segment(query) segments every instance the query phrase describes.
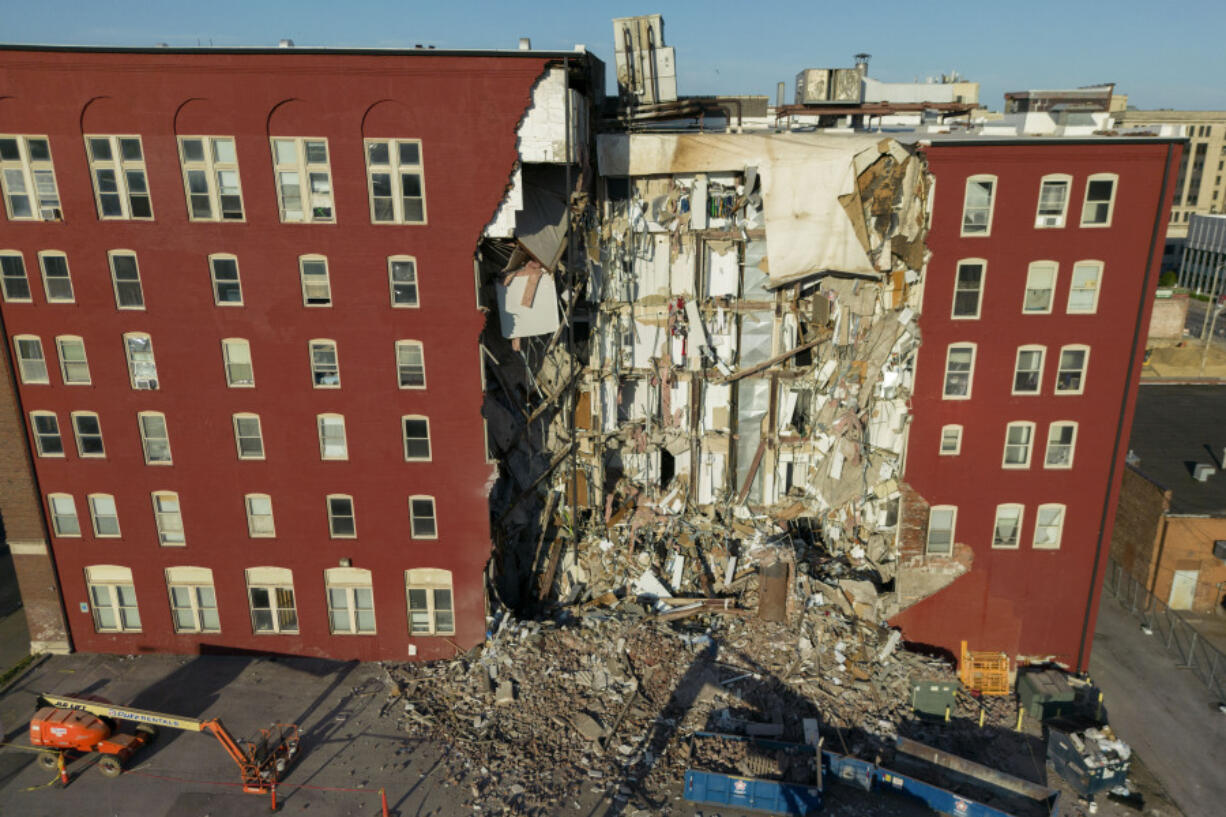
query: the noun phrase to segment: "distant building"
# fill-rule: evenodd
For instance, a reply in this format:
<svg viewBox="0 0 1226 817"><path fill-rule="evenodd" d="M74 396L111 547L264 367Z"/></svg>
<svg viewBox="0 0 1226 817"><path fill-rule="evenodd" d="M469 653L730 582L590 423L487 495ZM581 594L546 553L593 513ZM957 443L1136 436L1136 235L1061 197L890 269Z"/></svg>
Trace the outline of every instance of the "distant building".
<svg viewBox="0 0 1226 817"><path fill-rule="evenodd" d="M1104 112L1112 110L1114 82L1101 85L1087 86L1074 89L1014 91L1005 93L1005 113L1060 112Z"/></svg>
<svg viewBox="0 0 1226 817"><path fill-rule="evenodd" d="M1209 215L1193 214L1188 224L1186 241L1183 243L1179 268L1178 285L1199 293L1221 294L1226 283L1226 215Z"/></svg>

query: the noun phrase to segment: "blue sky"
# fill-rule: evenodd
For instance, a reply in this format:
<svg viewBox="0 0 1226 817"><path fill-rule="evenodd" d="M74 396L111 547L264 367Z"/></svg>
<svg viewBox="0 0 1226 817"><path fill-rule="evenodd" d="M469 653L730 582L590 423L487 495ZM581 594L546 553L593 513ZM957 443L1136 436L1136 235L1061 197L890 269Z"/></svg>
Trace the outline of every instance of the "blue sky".
<svg viewBox="0 0 1226 817"><path fill-rule="evenodd" d="M534 48L568 50L580 42L608 63L612 57L611 17L658 12L664 15L666 44L676 47L680 93L753 93L774 95L775 82L786 80L790 99L795 74L804 67L850 67L855 52L871 52L870 75L885 81L907 81L954 71L981 83L981 102L999 110L1004 91L1085 85L1111 81L1140 108L1226 109L1226 2L1219 0L1085 2L1074 0L950 2L877 0L863 3L812 0L679 3L659 1L638 4L548 0L526 3L455 0L430 2L283 0L103 0L31 3L0 0L0 40L5 42L99 45L268 46L287 36L301 46L410 47L419 42L442 48L514 48L520 36L531 36Z"/></svg>

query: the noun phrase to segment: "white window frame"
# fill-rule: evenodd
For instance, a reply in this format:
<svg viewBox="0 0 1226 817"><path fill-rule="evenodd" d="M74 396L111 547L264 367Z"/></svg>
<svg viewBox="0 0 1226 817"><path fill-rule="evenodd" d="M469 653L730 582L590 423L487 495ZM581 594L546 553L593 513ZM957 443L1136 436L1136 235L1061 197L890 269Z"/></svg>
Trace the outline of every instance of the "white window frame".
<svg viewBox="0 0 1226 817"><path fill-rule="evenodd" d="M66 253L55 250L43 250L38 253L40 270L47 303L75 303L75 293L70 272ZM47 261L51 259L58 259L63 261L63 276L48 273ZM67 297L60 295L53 294L52 280L66 280L68 292Z"/></svg>
<svg viewBox="0 0 1226 817"><path fill-rule="evenodd" d="M48 136L41 135L0 134L0 140L15 140L18 156L14 158L0 157L0 190L3 194L5 212L9 221L63 221L63 214ZM18 197L25 198L29 215L14 215L13 201ZM46 158L34 158L30 143L40 143L46 151ZM13 190L13 181L21 183L22 190ZM48 179L50 183L49 189L46 184ZM40 191L40 181L43 187Z"/></svg>
<svg viewBox="0 0 1226 817"><path fill-rule="evenodd" d="M275 525L275 515L271 495L262 493L249 493L244 495L244 506L250 538L275 538L276 534ZM266 513L263 507L257 507L256 502L266 504Z"/></svg>
<svg viewBox="0 0 1226 817"><path fill-rule="evenodd" d="M956 540L956 526L958 507L951 505L935 505L930 507L925 542L925 556L952 556L954 544ZM948 545L937 544L934 548L933 535L934 531L943 531L948 530ZM949 513L949 528L938 528L934 526L936 515Z"/></svg>
<svg viewBox="0 0 1226 817"><path fill-rule="evenodd" d="M372 577L371 570L349 567L327 568L324 573L330 632L334 635L373 635L377 633ZM363 625L357 614L359 610L369 613L369 627ZM359 608L357 603L363 594L368 606ZM345 618L345 627L338 619L342 614Z"/></svg>
<svg viewBox="0 0 1226 817"><path fill-rule="evenodd" d="M1118 196L1119 176L1113 173L1098 173L1087 176L1080 224L1081 228L1108 228L1112 225L1115 202ZM1092 220L1087 220L1087 216L1092 205L1089 197L1091 185L1095 182L1102 182L1109 180L1112 184L1111 196L1107 201L1106 219L1102 221Z"/></svg>
<svg viewBox="0 0 1226 817"><path fill-rule="evenodd" d="M173 465L173 459L165 415L160 412L144 411L138 413L138 425L146 465ZM151 459L151 444L159 441L164 441L166 452L165 459ZM160 437L150 433L156 429L150 427L156 424L160 424L162 433Z"/></svg>
<svg viewBox="0 0 1226 817"><path fill-rule="evenodd" d="M55 412L42 410L29 411L30 432L35 444L35 451L37 456L47 458L62 458L66 457L62 432L58 422L58 417ZM40 429L40 422L49 420L54 429ZM48 449L47 442L53 439L58 447L58 451Z"/></svg>
<svg viewBox="0 0 1226 817"><path fill-rule="evenodd" d="M1007 424L1002 459L1002 468L1010 470L1021 470L1030 468L1033 456L1033 452L1035 445L1035 423L1030 421L1014 421ZM1010 462L1010 448L1016 448L1021 447L1025 456L1023 462ZM1011 442L1011 434L1014 429L1026 431L1026 436L1024 442Z"/></svg>
<svg viewBox="0 0 1226 817"><path fill-rule="evenodd" d="M239 460L252 460L259 461L266 459L266 452L262 434L262 424L258 414L249 412L240 412L232 414L232 424L234 433L237 456ZM244 440L248 441L253 440L258 441L259 453L244 453ZM250 423L254 420L255 434L251 433ZM243 426L247 426L244 431Z"/></svg>
<svg viewBox="0 0 1226 817"><path fill-rule="evenodd" d="M246 221L237 151L237 140L234 136L208 135L179 135L178 140L178 150L189 221L242 223ZM200 159L188 159L185 150L185 143L197 140L201 143L202 155ZM228 141L234 153L233 161L219 159L217 153L218 145ZM221 179L223 173L233 173L234 183L237 192L228 192L223 189ZM205 184L205 190L193 193L191 178L196 173L202 174ZM193 205L193 194L197 201L207 200L210 212L206 215L198 215ZM229 216L222 210L222 201L230 199ZM233 198L237 198L238 214L234 217Z"/></svg>
<svg viewBox="0 0 1226 817"><path fill-rule="evenodd" d="M228 388L255 388L253 364L249 340L242 338L226 338L221 341L224 374Z"/></svg>
<svg viewBox="0 0 1226 817"><path fill-rule="evenodd" d="M293 633L298 633L300 626L296 609L296 595L294 589L292 571L285 568L258 567L245 569L247 595L253 635L271 635ZM269 607L260 609L269 611L269 625L266 629L258 627L256 621L255 590L267 592ZM283 594L288 594L288 604L283 604L287 599Z"/></svg>
<svg viewBox="0 0 1226 817"><path fill-rule="evenodd" d="M319 338L308 340L308 359L310 367L311 378L313 387L317 389L339 389L341 386L338 345L335 340ZM333 363L331 367L335 373L335 383L322 382L320 378L328 376L328 368L319 368L316 363L316 350L317 346L321 351L330 347Z"/></svg>
<svg viewBox="0 0 1226 817"><path fill-rule="evenodd" d="M330 164L331 151L326 137L306 137L270 136L270 146L280 219L282 223L336 223L335 199ZM284 176L288 174L297 174L299 207L296 217L287 207L286 194L287 188ZM312 161L307 150L308 143L322 143L325 155L323 161ZM327 191L315 192L315 181L321 175L325 181ZM279 143L287 146L292 156L285 155L279 148ZM315 215L316 209L327 209L326 214ZM317 208L317 199L321 204Z"/></svg>
<svg viewBox="0 0 1226 817"><path fill-rule="evenodd" d="M175 633L220 633L220 620L212 570L204 567L177 566L166 568L165 575L168 597L172 615L172 625ZM187 605L181 605L176 597L176 590L186 591ZM180 622L180 613L190 616L192 622L189 627ZM210 610L214 623L207 622L206 617Z"/></svg>
<svg viewBox="0 0 1226 817"><path fill-rule="evenodd" d="M424 415L402 415L401 420L402 441L405 461L410 462L426 462L431 461L433 452L430 431L430 422L428 417ZM419 453L415 454L410 454L410 441L420 444L423 438L419 436L410 437L408 425L410 422L417 423L425 423L425 432L424 441L426 449L424 456Z"/></svg>
<svg viewBox="0 0 1226 817"><path fill-rule="evenodd" d="M116 565L92 565L85 568L87 593L96 631L101 633L116 632L141 632L139 606L130 568ZM104 626L102 609L110 611L114 626ZM131 604L123 604L125 594L130 596Z"/></svg>
<svg viewBox="0 0 1226 817"><path fill-rule="evenodd" d="M968 342L956 342L948 345L947 350L943 381L942 398L946 400L969 400L972 396L975 365L977 354L977 344ZM952 354L955 349L969 349L971 353L969 369L966 373L966 387L965 394L950 393L950 378L952 373L950 369Z"/></svg>
<svg viewBox="0 0 1226 817"><path fill-rule="evenodd" d="M418 275L417 262L415 256L405 255L395 255L388 257L389 296L392 308L402 308L411 309L420 308L420 280ZM396 268L398 264L411 264L411 281L396 281ZM397 300L397 284L412 288L412 302Z"/></svg>
<svg viewBox="0 0 1226 817"><path fill-rule="evenodd" d="M208 260L210 279L215 305L219 307L243 307L244 303L241 279L237 256L232 254L220 253L208 255ZM233 281L218 278L219 264L232 263L234 276ZM222 287L234 287L239 295L237 300L222 299Z"/></svg>
<svg viewBox="0 0 1226 817"><path fill-rule="evenodd" d="M92 493L87 496L87 504L89 509L93 534L94 538L122 538L116 502L113 495L102 493ZM103 521L112 518L114 526L114 532L103 532Z"/></svg>
<svg viewBox="0 0 1226 817"><path fill-rule="evenodd" d="M148 333L140 332L128 332L123 335L124 349L129 371L131 389L136 390L158 390L160 384L157 372L156 358L153 347L151 337ZM147 342L147 351L134 348L133 343ZM147 355L149 359L137 358L137 355Z"/></svg>
<svg viewBox="0 0 1226 817"><path fill-rule="evenodd" d="M45 384L51 384L44 350L39 336L26 334L20 334L13 337L14 358L16 359L21 382L26 385ZM23 354L23 347L30 351L37 351L37 356Z"/></svg>
<svg viewBox="0 0 1226 817"><path fill-rule="evenodd" d="M61 377L64 385L90 385L92 381L83 338L75 335L56 336L57 353L59 360ZM79 359L70 360L70 356L79 349ZM70 366L77 366L76 373L70 376Z"/></svg>
<svg viewBox="0 0 1226 817"><path fill-rule="evenodd" d="M954 292L951 308L951 320L978 320L981 315L984 290L986 282L987 260L980 258L969 258L959 260L955 266ZM978 285L975 289L961 288L961 272L964 267L978 267L980 275ZM963 314L959 312L959 294L975 291L976 299L973 314L969 313Z"/></svg>
<svg viewBox="0 0 1226 817"><path fill-rule="evenodd" d="M143 291L143 285L139 269L139 264L136 253L131 250L117 249L108 251L108 263L117 310L145 310L146 306ZM135 278L124 278L121 284L120 273L116 266L116 258L131 258L132 270L135 274ZM120 295L122 285L130 288L134 281L135 289L140 301L134 304L124 304Z"/></svg>
<svg viewBox="0 0 1226 817"><path fill-rule="evenodd" d="M1066 308L1067 314L1096 314L1099 302L1105 265L1102 261L1094 260L1080 260L1073 265L1070 281L1069 295ZM1083 283L1078 287L1079 270L1083 270L1093 269L1096 273L1092 283ZM1092 294L1092 303L1088 308L1080 305L1074 306L1075 296L1088 294Z"/></svg>
<svg viewBox="0 0 1226 817"><path fill-rule="evenodd" d="M182 547L186 545L185 530L182 517L182 504L178 494L172 491L155 491L150 494L156 528L160 546L167 547ZM173 502L173 508L169 506Z"/></svg>
<svg viewBox="0 0 1226 817"><path fill-rule="evenodd" d="M1036 512L1034 533L1032 541L1032 547L1037 550L1056 550L1060 548L1062 540L1062 533L1067 514L1067 507L1062 503L1046 503L1038 506ZM1059 514L1054 524L1050 523L1045 525L1041 524L1041 519L1044 512L1058 510ZM1049 529L1054 529L1054 541L1041 543L1039 539L1041 532Z"/></svg>
<svg viewBox="0 0 1226 817"><path fill-rule="evenodd" d="M52 525L52 531L55 536L61 538L81 538L81 533L79 516L76 509L74 497L70 494L57 492L47 494L48 515ZM71 520L71 527L67 524Z"/></svg>
<svg viewBox="0 0 1226 817"><path fill-rule="evenodd" d="M1035 229L1042 229L1065 228L1067 221L1067 211L1071 196L1072 176L1068 174L1048 174L1041 178L1036 208ZM1063 185L1064 191L1059 212L1054 212L1054 208L1048 207L1048 213L1044 209L1044 189L1049 185Z"/></svg>
<svg viewBox="0 0 1226 817"><path fill-rule="evenodd" d="M1061 347L1057 365L1056 380L1054 392L1057 395L1079 395L1084 394L1088 372L1088 365L1091 351L1089 345L1079 344L1072 344ZM1080 369L1065 368L1064 359L1065 352L1078 352L1084 352ZM1078 388L1061 388L1062 376L1067 372L1078 371Z"/></svg>
<svg viewBox="0 0 1226 817"><path fill-rule="evenodd" d="M301 285L303 306L309 308L329 308L333 306L332 292L328 262L326 256L315 254L299 256L300 281ZM322 265L322 279L321 281L315 268ZM312 267L310 277L314 280L308 281L308 265ZM326 294L326 298L320 295L321 292Z"/></svg>
<svg viewBox="0 0 1226 817"><path fill-rule="evenodd" d="M95 412L87 411L74 411L70 414L79 457L84 458L95 458L102 459L106 457L105 445L101 428L99 415ZM97 429L96 435L99 447L103 450L96 452L86 452L85 447L85 439L88 437L92 438L95 434L86 432L81 429L79 421L91 417L95 422Z"/></svg>
<svg viewBox="0 0 1226 817"><path fill-rule="evenodd" d="M1059 266L1057 262L1050 260L1035 260L1028 265L1026 284L1023 296L1023 314L1031 315L1040 314L1049 314L1053 311ZM1036 285L1036 277L1050 271L1050 287L1046 289L1047 295L1045 308L1037 309L1030 306L1031 293L1036 293L1044 291Z"/></svg>
<svg viewBox="0 0 1226 817"><path fill-rule="evenodd" d="M961 229L960 236L965 237L986 237L991 235L994 207L998 190L998 178L992 174L976 174L967 178L964 189L964 204L962 214ZM988 198L986 222L981 229L968 229L968 216L983 209L977 206L972 210L970 202L970 192L973 184L988 182L991 186ZM976 226L974 219L969 223L972 227Z"/></svg>
<svg viewBox="0 0 1226 817"><path fill-rule="evenodd" d="M942 426L939 444L939 455L944 456L956 456L961 453L962 441L964 429L961 424L947 424ZM947 448L945 444L947 435L953 435L954 443L953 448Z"/></svg>
<svg viewBox="0 0 1226 817"><path fill-rule="evenodd" d="M143 146L139 135L119 135L83 134L97 212L99 220L154 220L154 215ZM111 174L113 190L103 191L100 174L107 172ZM95 152L95 140L105 143L109 154L106 158L99 158ZM133 141L136 145L138 158L128 158L124 156L124 148ZM103 198L113 198L118 211L107 214ZM138 204L143 198L147 214L137 215Z"/></svg>
<svg viewBox="0 0 1226 817"><path fill-rule="evenodd" d="M396 340L394 349L396 360L397 381L400 389L422 390L427 388L426 371L424 359L424 347L422 341L412 340ZM414 382L414 369L420 369L420 383ZM415 350L418 360L416 364L406 358L411 358ZM407 384L406 379L410 380Z"/></svg>
<svg viewBox="0 0 1226 817"><path fill-rule="evenodd" d="M455 596L451 571L434 568L419 568L405 571L406 600L410 636L454 635L456 631L455 624ZM419 599L426 604L414 606L414 593L425 594ZM414 612L423 617L423 625L415 624ZM447 607L440 605L440 594L445 594ZM450 617L450 627L446 626Z"/></svg>
<svg viewBox="0 0 1226 817"><path fill-rule="evenodd" d="M325 499L325 506L330 539L352 539L357 538L356 527L356 510L352 495L340 494L328 494ZM347 518L352 532L338 532L337 523ZM348 513L338 512L338 508L334 507L334 504L348 504Z"/></svg>
<svg viewBox="0 0 1226 817"><path fill-rule="evenodd" d="M1023 534L1025 507L1021 504L1015 503L1003 503L996 506L992 532L991 545L992 549L1003 550L1019 550ZM1012 544L1000 541L999 532L1002 512L1013 514L1016 522Z"/></svg>
<svg viewBox="0 0 1226 817"><path fill-rule="evenodd" d="M364 152L366 164L371 224L428 224L428 218L424 174L424 157L421 139L390 138L368 138L364 140ZM377 217L374 177L376 173L388 175L392 210L389 218ZM410 219L405 216L405 198L421 198L421 219ZM404 175L417 175L420 192L419 197L406 196L403 184ZM401 145L416 144L417 152L417 163L402 162L400 155ZM375 163L372 157L372 147L379 144L386 146L388 162Z"/></svg>
<svg viewBox="0 0 1226 817"><path fill-rule="evenodd" d="M0 254L0 290L6 303L33 303L32 292L23 252L15 250L2 250ZM19 269L20 275L7 275L9 269ZM3 263L10 259L15 259L17 264L7 263ZM20 294L23 289L25 294Z"/></svg>
<svg viewBox="0 0 1226 817"><path fill-rule="evenodd" d="M1017 348L1015 363L1011 387L1011 395L1027 395L1032 396L1041 394L1043 377L1046 358L1046 347L1038 344L1027 344ZM1018 389L1018 379L1022 372L1021 365L1023 354L1038 352L1038 363L1037 370L1026 370L1035 372L1034 389Z"/></svg>
<svg viewBox="0 0 1226 817"><path fill-rule="evenodd" d="M320 460L325 461L343 461L348 459L347 435L344 416L336 413L321 413L316 416L316 424L319 441ZM335 437L335 434L329 435L326 429L330 426L334 429L339 427L339 453L335 450L329 451L330 446L333 450L337 447L334 438L329 445L329 436Z"/></svg>
<svg viewBox="0 0 1226 817"><path fill-rule="evenodd" d="M1075 421L1063 420L1050 422L1044 457L1044 469L1067 470L1072 468L1074 463L1076 444L1079 424ZM1066 462L1053 464L1050 460L1054 449L1067 449ZM1073 433L1068 443L1058 442L1057 433L1064 429L1071 429Z"/></svg>
<svg viewBox="0 0 1226 817"><path fill-rule="evenodd" d="M410 526L410 535L412 539L425 540L435 540L439 538L438 531L439 527L438 523L437 504L434 497L430 495L412 495L408 497ZM431 513L429 517L417 516L414 501L425 502L429 501ZM417 525L419 519L424 520L428 518L434 530L430 533L418 532Z"/></svg>

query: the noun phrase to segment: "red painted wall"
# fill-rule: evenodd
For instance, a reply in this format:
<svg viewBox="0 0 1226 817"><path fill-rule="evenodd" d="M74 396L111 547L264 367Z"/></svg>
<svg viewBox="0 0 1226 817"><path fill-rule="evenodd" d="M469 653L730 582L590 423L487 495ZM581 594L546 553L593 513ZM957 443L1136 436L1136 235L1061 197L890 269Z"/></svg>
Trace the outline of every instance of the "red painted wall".
<svg viewBox="0 0 1226 817"><path fill-rule="evenodd" d="M957 654L962 638L974 649L1002 650L1013 656L1051 655L1071 665L1077 661L1084 623L1089 628L1081 664L1086 667L1128 437L1152 299L1144 296L1155 286L1180 146L1157 142L1073 144L1053 140L1050 144L977 145L964 143L935 144L925 151L936 180L928 271L926 276L906 479L929 504L957 505L956 540L974 549L971 572L894 618L909 640L940 646ZM966 178L980 173L998 176L990 237L960 237ZM975 257L988 260L979 320L950 320L957 261ZM1034 228L1041 177L1052 172L1072 175L1067 226L1059 230ZM971 400L942 400L946 348L957 341L978 344ZM1066 307L1073 263L1089 258L1105 262L1096 315L1068 315ZM1110 228L1078 227L1088 175L1115 172L1119 178ZM1045 316L1021 313L1028 263L1037 260L1059 261L1053 312ZM1055 395L1054 389L1060 346L1085 343L1091 347L1083 395ZM1047 348L1040 396L1011 395L1017 346L1043 343ZM1072 470L1042 468L1049 423L1062 420L1079 422ZM1021 471L1001 468L1007 422L1035 421L1031 467ZM1037 506L1053 502L1067 504L1061 547L1053 551L1031 548ZM1018 550L991 548L997 504L1020 503L1026 507ZM937 454L944 424L963 424L962 454L954 457ZM1163 170L1169 160L1172 172L1163 190ZM1087 595L1094 594L1087 623ZM1094 576L1095 553L1103 548Z"/></svg>
<svg viewBox="0 0 1226 817"><path fill-rule="evenodd" d="M485 635L483 572L490 548L487 488L493 466L485 464L477 338L485 320L475 303L472 257L482 229L499 204L516 156L515 131L545 57L337 54L143 54L0 51L0 120L5 133L49 136L65 218L62 223L0 222L0 248L23 251L35 302L2 305L5 333L41 335L53 383L19 387L24 410L55 410L65 437L65 459L35 459L41 491L73 493L84 535L53 541L74 643L79 650L124 653L148 651L195 652L207 645L348 659L405 659L409 642L403 571L420 566L453 570L457 631L451 640L467 648ZM316 226L279 222L268 139L270 112L287 98L293 115L273 121L277 134L328 138L337 223ZM190 99L185 132L236 137L246 223L188 222L174 129L177 109ZM429 225L377 226L370 223L363 149L364 135L421 139ZM87 132L141 135L156 221L98 221L82 136L83 116ZM143 633L95 634L91 616L77 607L87 599L83 569L90 564L121 564L133 569ZM372 571L378 636L329 635L323 571L343 558ZM162 571L177 564L212 567L221 618L220 635L175 635ZM243 568L263 565L293 568L300 635L252 635ZM115 310L106 251L121 248L137 251L147 308L141 312ZM152 334L161 390L130 389L121 334L140 330ZM76 291L75 305L47 304L38 277L37 250L66 251ZM245 307L214 307L206 256L217 251L238 255ZM324 309L303 307L296 257L307 252L328 256L334 306ZM392 254L413 254L418 262L420 310L391 309L385 260ZM159 548L150 497L156 489L180 493L187 548ZM141 410L166 412L174 465L144 465L135 413ZM317 391L310 383L307 341L320 336L338 341L342 389ZM54 336L83 335L94 385L64 386L58 374ZM251 342L256 389L229 389L225 383L219 339L242 336ZM423 341L428 385L425 391L398 390L393 345L397 338ZM72 409L99 412L107 453L105 460L78 459L69 424ZM230 414L255 411L262 419L266 461L237 460ZM349 461L320 462L315 421L321 411L345 415ZM433 462L404 462L399 422L409 412L430 417ZM87 493L115 494L123 538L96 540L89 534ZM324 497L331 492L354 496L358 539L329 539ZM272 494L277 538L249 539L243 501L248 491ZM407 496L431 493L436 499L438 540L410 540ZM455 654L447 639L414 637L421 658Z"/></svg>

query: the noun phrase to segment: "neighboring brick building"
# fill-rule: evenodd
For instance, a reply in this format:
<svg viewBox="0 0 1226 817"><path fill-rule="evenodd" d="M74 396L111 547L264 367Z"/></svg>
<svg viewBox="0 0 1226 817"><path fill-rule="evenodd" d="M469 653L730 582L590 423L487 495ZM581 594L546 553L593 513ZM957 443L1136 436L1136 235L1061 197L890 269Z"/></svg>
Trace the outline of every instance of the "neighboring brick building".
<svg viewBox="0 0 1226 817"><path fill-rule="evenodd" d="M504 52L4 48L0 53L3 321L17 383L15 405L0 405L0 431L12 442L17 415L26 418L33 475L20 447L6 446L0 511L16 560L36 646L66 643L50 567L53 554L74 647L98 652L248 650L370 660L444 656L482 641L486 629L484 573L491 546L486 495L492 478L481 418L483 375L476 341L486 320L474 296L473 256L484 227L499 207L517 160L516 132L540 76L564 62L580 87L600 63L584 53ZM556 122L555 161L567 161L567 125L578 131L575 118Z"/></svg>
<svg viewBox="0 0 1226 817"><path fill-rule="evenodd" d="M905 478L919 498L903 504L903 520L927 519L926 530L903 527L898 585L904 601L928 595L893 618L911 641L934 644L956 653L962 638L974 649L1001 650L1012 656L1054 659L1085 668L1120 484L1173 181L1181 150L1175 139L1004 139L936 138L925 153L936 180L916 379Z"/></svg>

